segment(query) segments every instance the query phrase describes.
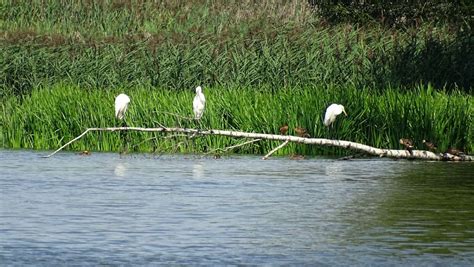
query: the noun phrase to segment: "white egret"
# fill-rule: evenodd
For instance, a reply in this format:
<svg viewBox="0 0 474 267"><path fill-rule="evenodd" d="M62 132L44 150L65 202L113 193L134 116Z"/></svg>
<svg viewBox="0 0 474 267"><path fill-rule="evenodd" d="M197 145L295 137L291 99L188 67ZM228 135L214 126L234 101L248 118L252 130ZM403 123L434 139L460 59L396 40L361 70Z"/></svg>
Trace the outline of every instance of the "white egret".
<svg viewBox="0 0 474 267"><path fill-rule="evenodd" d="M117 96L115 100L115 117L120 120L121 120L124 118L129 102L130 104L130 99L127 95L122 93Z"/></svg>
<svg viewBox="0 0 474 267"><path fill-rule="evenodd" d="M193 117L197 120L198 120L202 117L205 107L205 97L203 93L202 94L202 90L201 86L197 86L199 87L196 87L196 94L193 101L193 110L195 117Z"/></svg>
<svg viewBox="0 0 474 267"><path fill-rule="evenodd" d="M324 121L324 125L329 127L335 120L337 116L343 113L347 116L347 114L345 110L343 105L337 104L331 104L327 109L325 115Z"/></svg>

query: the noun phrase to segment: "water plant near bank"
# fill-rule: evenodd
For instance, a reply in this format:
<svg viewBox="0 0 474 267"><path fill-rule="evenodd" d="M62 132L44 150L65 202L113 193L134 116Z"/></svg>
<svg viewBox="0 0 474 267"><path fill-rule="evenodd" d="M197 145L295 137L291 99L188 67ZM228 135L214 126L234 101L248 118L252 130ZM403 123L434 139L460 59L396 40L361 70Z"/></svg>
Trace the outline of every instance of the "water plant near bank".
<svg viewBox="0 0 474 267"><path fill-rule="evenodd" d="M384 148L400 148L399 139L403 137L413 138L416 147L423 148L422 139L437 142L440 152L452 146L464 149L468 153L474 150L473 140L474 124L472 118L474 108L472 96L459 92L445 93L421 86L412 91L401 92L394 89L379 91L349 87L342 89L329 86L325 87L282 88L276 91L259 88L238 88L204 87L207 101L204 115L199 125L192 120L192 103L194 88L183 90L156 89L143 87L119 88L112 90L87 90L65 85L57 85L53 87L33 90L31 94L20 98L13 96L3 101L0 122L2 126L0 135L2 147L15 148L54 149L83 132L86 128L95 127L118 126L122 124L114 118L114 97L121 92L126 92L132 99L125 119L128 126L142 127L173 126L208 129L225 129L278 134L280 126L289 124L289 134L294 134L294 127L305 127L311 136L347 140ZM104 132L88 136L71 145L70 149L79 150L122 151L126 142L130 151L151 152L205 152L235 144L240 141L224 137L208 136L189 139L185 136L167 136L157 133L128 132L125 137L117 133ZM333 148L309 147L299 144L290 144L278 152L282 154L304 154L308 155L331 154L343 154L348 152ZM350 116L338 118L332 128L324 127L323 120L325 108L333 102L342 103ZM259 142L237 149L237 153L266 153L279 142Z"/></svg>
<svg viewBox="0 0 474 267"><path fill-rule="evenodd" d="M2 147L19 148L53 149L89 127L119 126L111 112L115 95L124 91L132 97L132 103L126 120L129 126L152 127L158 125L226 129L270 133L278 133L281 126L288 123L290 135L296 126L305 127L311 136L345 139L380 147L396 148L400 137L412 138L419 147L423 139L437 142L441 151L452 145L473 152L472 91L474 54L470 52L474 38L468 22L459 26L428 21L405 27L399 23L393 27L386 24L330 23L305 1L290 0L236 1L203 0L177 1L106 0L102 1L21 1L5 0L0 11L0 88L0 140ZM103 133L96 136L90 136L71 146L75 150L121 151L126 140L132 151L200 152L235 144L237 140L208 136L190 140L179 136L164 138L159 134L130 133L125 136L113 133ZM201 126L180 116L190 117L193 88L203 84L208 102ZM322 118L325 108L333 102L345 105L350 116L339 119L332 130L322 126ZM337 149L290 144L278 153L324 154L347 153ZM277 144L273 142L260 142L238 148L237 153L265 153Z"/></svg>

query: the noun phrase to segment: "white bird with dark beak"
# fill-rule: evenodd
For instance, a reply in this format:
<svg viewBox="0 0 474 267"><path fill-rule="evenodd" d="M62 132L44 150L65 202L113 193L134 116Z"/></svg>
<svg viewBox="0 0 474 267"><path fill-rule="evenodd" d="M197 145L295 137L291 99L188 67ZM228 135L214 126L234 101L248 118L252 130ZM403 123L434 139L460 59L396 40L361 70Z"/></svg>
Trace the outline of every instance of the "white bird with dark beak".
<svg viewBox="0 0 474 267"><path fill-rule="evenodd" d="M125 94L122 93L117 96L115 100L115 117L120 120L121 120L124 118L125 114L126 111L130 102L130 98Z"/></svg>
<svg viewBox="0 0 474 267"><path fill-rule="evenodd" d="M347 114L345 110L343 105L337 104L331 104L327 109L325 115L324 121L324 125L329 127L336 119L336 117L342 113L344 113L347 117Z"/></svg>
<svg viewBox="0 0 474 267"><path fill-rule="evenodd" d="M196 87L196 94L193 101L193 108L194 116L195 120L200 120L203 114L205 107L205 102L206 102L204 94L203 95L201 86L197 86L199 87Z"/></svg>

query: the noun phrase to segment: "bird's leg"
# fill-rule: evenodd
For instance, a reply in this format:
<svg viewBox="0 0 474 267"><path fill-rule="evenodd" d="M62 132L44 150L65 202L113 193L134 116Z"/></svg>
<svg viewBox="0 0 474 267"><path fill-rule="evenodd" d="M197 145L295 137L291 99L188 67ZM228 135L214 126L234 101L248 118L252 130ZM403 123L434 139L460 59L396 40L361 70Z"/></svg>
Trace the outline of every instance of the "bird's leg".
<svg viewBox="0 0 474 267"><path fill-rule="evenodd" d="M201 127L200 120L198 119L194 119L196 130L196 132L195 132L188 138L191 139L192 145L194 150L196 148L195 143L195 142L194 138L199 134L200 130L200 125Z"/></svg>
<svg viewBox="0 0 474 267"><path fill-rule="evenodd" d="M193 133L190 137L190 139L192 139L197 135L199 134L200 130L200 120L196 119L194 119L194 123L196 132Z"/></svg>
<svg viewBox="0 0 474 267"><path fill-rule="evenodd" d="M332 124L328 127L326 127L327 131L327 137L328 139L332 139L332 134L333 124Z"/></svg>
<svg viewBox="0 0 474 267"><path fill-rule="evenodd" d="M127 131L123 131L123 129L120 133L120 138L122 142L122 149L121 153L124 154L126 154L128 151L130 139L130 137ZM125 120L122 120L121 123L121 127L128 127L128 126Z"/></svg>
<svg viewBox="0 0 474 267"><path fill-rule="evenodd" d="M199 133L202 129L202 123L200 119L195 121L197 122L197 133Z"/></svg>

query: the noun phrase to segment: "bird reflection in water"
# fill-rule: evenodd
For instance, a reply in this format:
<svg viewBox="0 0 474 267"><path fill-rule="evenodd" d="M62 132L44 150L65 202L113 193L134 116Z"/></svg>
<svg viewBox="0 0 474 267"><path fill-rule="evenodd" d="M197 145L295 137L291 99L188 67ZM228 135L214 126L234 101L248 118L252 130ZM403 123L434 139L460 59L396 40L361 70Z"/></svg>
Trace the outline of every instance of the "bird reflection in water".
<svg viewBox="0 0 474 267"><path fill-rule="evenodd" d="M114 173L115 175L119 177L125 177L127 169L127 168L123 163L119 163L115 166Z"/></svg>
<svg viewBox="0 0 474 267"><path fill-rule="evenodd" d="M195 163L194 165L193 163L192 175L193 173L193 178L200 179L204 177L204 169L202 164L200 163Z"/></svg>

